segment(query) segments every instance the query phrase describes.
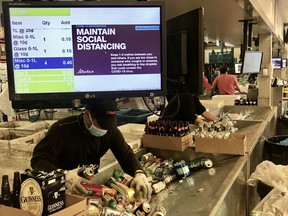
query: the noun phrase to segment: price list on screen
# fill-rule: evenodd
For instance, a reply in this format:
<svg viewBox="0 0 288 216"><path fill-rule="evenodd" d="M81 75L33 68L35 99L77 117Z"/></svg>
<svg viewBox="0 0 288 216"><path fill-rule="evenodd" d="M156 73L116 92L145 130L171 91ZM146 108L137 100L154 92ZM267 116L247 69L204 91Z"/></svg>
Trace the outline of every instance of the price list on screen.
<svg viewBox="0 0 288 216"><path fill-rule="evenodd" d="M71 27L69 17L70 11L65 8L55 12L54 9L47 8L39 11L38 9L32 8L21 9L13 8L11 12L15 14L12 18L11 23L11 38L13 46L12 51L14 66L15 85L17 93L23 93L44 92L55 92L74 91L74 76L72 51L72 42ZM56 22L48 15L58 13L64 18ZM32 21L34 16L42 16L41 22L36 23Z"/></svg>

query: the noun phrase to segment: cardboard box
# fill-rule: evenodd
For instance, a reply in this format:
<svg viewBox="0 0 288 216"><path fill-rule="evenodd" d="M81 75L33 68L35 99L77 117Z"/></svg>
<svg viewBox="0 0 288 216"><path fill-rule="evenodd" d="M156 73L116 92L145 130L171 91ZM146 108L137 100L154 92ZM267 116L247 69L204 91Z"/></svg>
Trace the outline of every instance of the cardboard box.
<svg viewBox="0 0 288 216"><path fill-rule="evenodd" d="M86 216L87 200L83 197L66 194L65 195L65 207L64 209L53 214L50 216ZM4 205L0 205L0 216L34 216L33 214L27 211L23 211L23 210L5 206Z"/></svg>
<svg viewBox="0 0 288 216"><path fill-rule="evenodd" d="M200 101L204 107L210 111L213 110L222 108L224 105L224 100L200 100Z"/></svg>
<svg viewBox="0 0 288 216"><path fill-rule="evenodd" d="M224 102L224 106L234 105L235 104L235 100L240 99L241 97L241 95L214 95L213 97L212 95L212 100L215 101L219 101L219 100Z"/></svg>
<svg viewBox="0 0 288 216"><path fill-rule="evenodd" d="M132 149L134 151L138 151L140 148L142 144L142 138L144 133L145 125L145 124L128 123L118 127L118 128L121 132L125 140Z"/></svg>
<svg viewBox="0 0 288 216"><path fill-rule="evenodd" d="M31 158L35 147L45 136L46 132L45 130L42 130L38 132L35 132L32 134L31 135L18 138L14 139L9 141L9 156L15 158Z"/></svg>
<svg viewBox="0 0 288 216"><path fill-rule="evenodd" d="M195 146L195 150L196 152L209 153L226 154L239 155L243 155L246 153L247 145L247 137L245 134L236 133L232 134L231 134L230 138L226 139L206 138L195 137L195 142L194 140Z"/></svg>
<svg viewBox="0 0 288 216"><path fill-rule="evenodd" d="M143 147L160 149L176 151L184 152L182 151L186 150L190 145L191 147L192 139L192 133L190 133L182 137L162 136L153 135L145 134L143 136Z"/></svg>
<svg viewBox="0 0 288 216"><path fill-rule="evenodd" d="M20 206L22 210L28 210L32 213L37 215L42 213L42 215L47 215L52 214L65 208L65 174L58 172L52 173L46 173L39 171L33 171L32 169L31 173L27 172L21 174Z"/></svg>

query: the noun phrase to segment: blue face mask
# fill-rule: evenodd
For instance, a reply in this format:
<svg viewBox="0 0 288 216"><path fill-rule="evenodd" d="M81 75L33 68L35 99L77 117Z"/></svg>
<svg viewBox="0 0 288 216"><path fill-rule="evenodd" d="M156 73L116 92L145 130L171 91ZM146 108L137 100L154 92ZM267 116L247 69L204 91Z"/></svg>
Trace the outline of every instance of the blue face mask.
<svg viewBox="0 0 288 216"><path fill-rule="evenodd" d="M87 129L91 134L92 135L96 137L100 137L105 135L108 131L109 130L101 129L99 128L94 125L91 117L90 113L88 113L89 115L90 120L92 124L90 127L87 126L85 121L84 121L87 128Z"/></svg>

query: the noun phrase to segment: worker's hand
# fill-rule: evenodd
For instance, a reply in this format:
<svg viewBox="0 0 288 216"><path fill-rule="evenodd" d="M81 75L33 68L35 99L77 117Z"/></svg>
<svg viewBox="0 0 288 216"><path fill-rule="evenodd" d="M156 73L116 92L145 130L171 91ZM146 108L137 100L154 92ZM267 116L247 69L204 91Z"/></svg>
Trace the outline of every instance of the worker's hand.
<svg viewBox="0 0 288 216"><path fill-rule="evenodd" d="M138 200L141 198L145 199L149 201L151 197L152 191L151 185L150 184L145 174L143 173L137 173L133 179L130 186L132 188L134 188L135 192L135 199Z"/></svg>
<svg viewBox="0 0 288 216"><path fill-rule="evenodd" d="M88 194L88 190L85 189L81 184L81 182L88 182L90 181L86 179L79 176L78 173L78 169L79 168L67 171L64 172L66 177L65 185L66 187L71 193L79 195L83 195L87 196Z"/></svg>

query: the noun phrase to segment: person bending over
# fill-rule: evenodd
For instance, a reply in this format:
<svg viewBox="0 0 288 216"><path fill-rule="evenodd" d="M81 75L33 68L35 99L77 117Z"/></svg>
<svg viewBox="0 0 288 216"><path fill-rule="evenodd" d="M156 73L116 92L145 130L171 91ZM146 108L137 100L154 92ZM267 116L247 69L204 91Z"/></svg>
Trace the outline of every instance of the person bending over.
<svg viewBox="0 0 288 216"><path fill-rule="evenodd" d="M79 115L69 116L59 120L51 126L46 135L35 147L31 161L31 168L49 171L60 169L65 170L66 178L66 184L67 189L77 194L87 194L85 189L79 184L85 180L77 175L77 171L79 167L92 166L99 167L100 163L100 159L110 148L123 170L134 178L130 186L135 188L136 195L136 199L142 191L142 197L149 200L152 192L151 186L146 177L140 164L129 145L125 141L122 134L117 127L116 115L117 107L115 100L95 99L85 105L86 110Z"/></svg>
<svg viewBox="0 0 288 216"><path fill-rule="evenodd" d="M162 115L162 119L165 120L180 120L187 121L191 124L199 125L199 123L203 121L203 119L207 121L213 121L217 119L216 117L206 110L206 109L201 103L197 95L187 94L180 94L182 95L177 95L171 98L167 97L168 101L168 105L165 108ZM198 117L201 115L204 118L202 118Z"/></svg>

